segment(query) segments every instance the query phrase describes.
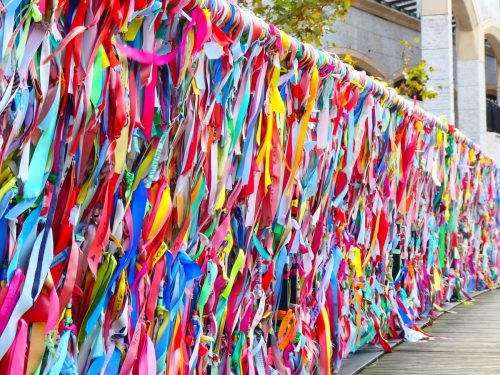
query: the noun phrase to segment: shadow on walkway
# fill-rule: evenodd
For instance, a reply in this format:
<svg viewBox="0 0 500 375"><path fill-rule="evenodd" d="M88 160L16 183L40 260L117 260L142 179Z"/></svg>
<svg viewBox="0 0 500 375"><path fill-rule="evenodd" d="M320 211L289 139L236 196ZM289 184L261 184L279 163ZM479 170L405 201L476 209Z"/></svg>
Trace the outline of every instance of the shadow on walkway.
<svg viewBox="0 0 500 375"><path fill-rule="evenodd" d="M480 375L485 374L500 375L500 289L476 296L474 303L458 306L434 322L433 326L424 329L433 336L431 340L414 343L405 342L394 349L393 353L386 354L377 361L360 372L365 375L400 374L475 374Z"/></svg>

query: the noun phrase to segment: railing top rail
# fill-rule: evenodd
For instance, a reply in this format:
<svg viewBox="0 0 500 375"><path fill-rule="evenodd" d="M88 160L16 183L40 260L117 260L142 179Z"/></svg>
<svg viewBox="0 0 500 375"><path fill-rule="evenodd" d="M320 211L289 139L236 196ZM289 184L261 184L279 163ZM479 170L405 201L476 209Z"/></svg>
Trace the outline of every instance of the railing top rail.
<svg viewBox="0 0 500 375"><path fill-rule="evenodd" d="M379 99L384 98L385 106L402 111L409 115L415 115L432 126L438 127L447 132L453 127L453 132L458 139L466 143L475 150L478 155L485 157L495 164L492 158L487 155L478 144L452 125L448 124L446 120L428 112L418 106L415 101L411 101L397 93L394 88L390 87L386 84L355 69L341 60L336 54L325 51L303 42L259 18L250 11L242 7L231 0L194 0L187 5L186 9L196 6L206 7L211 13L211 21L218 25L226 27L232 23L238 26L240 34L253 33L256 28L261 30L259 40L266 45L273 45L282 49L286 40L287 48L286 55L292 52L297 56L301 56L300 65L305 66L312 63L317 64L318 68L328 70L341 79L353 82L368 90ZM279 46L275 45L279 38Z"/></svg>

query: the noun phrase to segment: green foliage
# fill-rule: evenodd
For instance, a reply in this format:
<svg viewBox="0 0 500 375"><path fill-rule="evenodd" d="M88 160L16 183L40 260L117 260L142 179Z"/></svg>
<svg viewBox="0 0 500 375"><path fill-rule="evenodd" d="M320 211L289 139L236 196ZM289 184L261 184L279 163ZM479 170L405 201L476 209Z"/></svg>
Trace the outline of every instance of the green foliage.
<svg viewBox="0 0 500 375"><path fill-rule="evenodd" d="M413 51L417 46L420 40L419 38L413 38L415 39L411 42L402 39L400 42L403 46L402 56L404 65L403 74L404 79L402 83L395 88L398 93L410 97L418 97L416 98L423 101L434 98L439 94L427 85L429 78L428 73L434 71L433 67L428 66L425 60L420 60L418 64L410 67L410 62L413 55Z"/></svg>
<svg viewBox="0 0 500 375"><path fill-rule="evenodd" d="M334 31L331 28L337 17L344 19L353 0L272 0L268 1L258 0L240 0L240 4L253 11L256 15L302 41L317 45L321 45L321 38L325 33ZM419 37L411 41L401 40L403 47L402 57L404 65L403 73L404 81L395 88L398 93L411 97L416 96L420 101L434 98L439 94L426 85L429 79L428 73L433 71L432 67L427 66L426 60L421 60L416 66L410 66L414 48L418 47ZM349 64L355 66L355 62L350 55L346 55L343 60Z"/></svg>
<svg viewBox="0 0 500 375"><path fill-rule="evenodd" d="M305 42L314 44L318 46L321 44L320 39L326 32L331 31L331 27L338 16L344 19L351 4L352 0L273 0L264 2L261 0L240 0L240 3L252 11L258 16L266 21L271 23L283 31Z"/></svg>
<svg viewBox="0 0 500 375"><path fill-rule="evenodd" d="M354 60L351 54L346 54L342 59L344 62L354 67L356 66L357 62L357 60Z"/></svg>

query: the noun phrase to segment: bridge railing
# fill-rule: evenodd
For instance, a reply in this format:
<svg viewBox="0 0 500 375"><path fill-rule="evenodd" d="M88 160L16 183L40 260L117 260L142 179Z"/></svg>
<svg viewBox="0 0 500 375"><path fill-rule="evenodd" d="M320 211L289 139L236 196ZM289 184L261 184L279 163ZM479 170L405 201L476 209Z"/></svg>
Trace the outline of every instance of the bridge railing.
<svg viewBox="0 0 500 375"><path fill-rule="evenodd" d="M51 5L10 2L2 18L5 36L24 30L2 49L0 112L4 123L14 122L3 144L0 225L4 265L0 295L0 358L2 366L26 355L27 341L48 343L26 366L57 371L63 366L84 372L194 373L330 373L340 367L342 358L366 344L378 344L389 351L388 338L402 336L411 341L425 336L414 323L448 300L467 300L470 290L495 287L499 278L500 171L490 158L451 124L426 112L385 85L341 62L337 57L306 45L225 0L161 2L101 2L91 0L87 3Z"/></svg>

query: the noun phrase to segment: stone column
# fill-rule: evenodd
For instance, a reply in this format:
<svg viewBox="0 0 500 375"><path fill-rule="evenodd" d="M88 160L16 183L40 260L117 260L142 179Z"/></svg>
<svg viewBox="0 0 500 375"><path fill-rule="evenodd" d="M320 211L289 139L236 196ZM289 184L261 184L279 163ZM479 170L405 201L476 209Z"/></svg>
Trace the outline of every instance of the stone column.
<svg viewBox="0 0 500 375"><path fill-rule="evenodd" d="M457 103L458 127L468 136L483 147L486 139L486 97L484 40L480 31L477 27L469 31L457 30L457 75L456 79L457 91Z"/></svg>
<svg viewBox="0 0 500 375"><path fill-rule="evenodd" d="M453 50L451 0L421 0L421 47L422 59L426 61L428 66L433 67L434 71L429 74L429 80L428 85L433 88L438 92L438 96L431 100L423 101L423 107L430 112L436 115L444 115L450 123L455 123L453 71Z"/></svg>

